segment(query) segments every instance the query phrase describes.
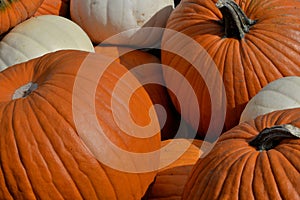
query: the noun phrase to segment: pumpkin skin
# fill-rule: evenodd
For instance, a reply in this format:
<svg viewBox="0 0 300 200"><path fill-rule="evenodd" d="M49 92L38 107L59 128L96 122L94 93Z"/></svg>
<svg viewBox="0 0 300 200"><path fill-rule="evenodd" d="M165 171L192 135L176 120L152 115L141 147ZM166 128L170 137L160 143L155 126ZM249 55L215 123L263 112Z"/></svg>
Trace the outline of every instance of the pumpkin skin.
<svg viewBox="0 0 300 200"><path fill-rule="evenodd" d="M300 127L299 108L291 108L293 109L279 110L266 114L240 124L223 134L221 136L212 150L207 156L198 160L193 169L184 190L183 199L239 199L243 200L260 199L300 199L299 189L300 179L299 169L300 165L299 161L300 151L300 139L290 139L282 140L277 146L272 149L259 151L254 147L247 144L265 128L273 127L274 125L287 124L291 124L297 127Z"/></svg>
<svg viewBox="0 0 300 200"><path fill-rule="evenodd" d="M241 123L248 120L253 119L258 116L277 110L292 108L300 107L300 96L299 92L295 92L300 90L300 77L296 76L290 76L288 77L284 77L276 80L268 84L259 91L247 104L241 115L240 122Z"/></svg>
<svg viewBox="0 0 300 200"><path fill-rule="evenodd" d="M289 1L279 1L275 0L267 1L252 1L248 0L244 1L237 0L236 2L250 19L257 20L255 24L251 26L249 32L244 34L244 38L240 39L225 36L225 30L220 21L223 17L222 13L216 6L216 0L203 1L201 0L182 0L181 2L170 15L166 28L180 32L186 35L194 40L203 47L213 60L223 80L226 93L226 115L224 127L224 131L228 130L239 123L240 116L248 101L266 85L270 82L282 77L295 75L298 76L300 72L298 55L300 51L299 28L300 19L297 14L300 10L300 2L295 0ZM211 117L211 103L207 87L202 77L193 67L193 63L189 63L179 56L170 52L162 51L162 63L171 67L183 74L193 87L198 98L201 117L200 122L195 120L193 109L188 103L190 99L186 99L187 103L182 105L187 111L181 115L194 127L197 128L200 137L204 137ZM180 80L174 80L172 71L164 72L164 77L168 88L172 85L180 91L186 91L181 86ZM174 35L168 34L164 34L162 42L162 50L166 45L173 46L175 53L186 46L179 41L176 41L171 44L167 44ZM192 48L185 51L195 57L194 61L196 62L199 52L195 52ZM209 71L206 61L203 59L201 69L204 71ZM190 95L185 92L181 92L183 97ZM211 75L213 80L215 75Z"/></svg>
<svg viewBox="0 0 300 200"><path fill-rule="evenodd" d="M15 27L7 34L4 37L0 42L0 69L2 70L8 67L43 55L50 52L65 49L81 50L90 52L94 52L93 44L87 35L77 24L66 18L60 16L50 15L44 15L31 18L19 24Z"/></svg>
<svg viewBox="0 0 300 200"><path fill-rule="evenodd" d="M13 27L29 18L34 14L41 4L42 4L43 0L9 0L5 1L1 1L0 4L0 17L1 21L0 28L0 35L4 33Z"/></svg>
<svg viewBox="0 0 300 200"><path fill-rule="evenodd" d="M136 173L124 172L103 164L95 156L78 131L78 125L74 121L72 98L75 79L79 69L89 53L75 50L62 50L47 54L43 56L8 68L0 73L1 92L0 99L1 103L0 109L4 115L1 118L0 124L2 132L0 136L0 196L5 199L141 199L155 175L155 171ZM129 135L120 129L113 119L111 102L112 98L112 91L118 80L120 87L126 91L132 87L132 83L119 80L129 70L114 61L106 70L98 83L95 95L95 105L97 118L103 129L111 141L122 149L137 153L157 150L160 146L160 136L159 132L151 137L143 138L137 138ZM131 96L130 115L135 122L140 125L148 124L150 119L148 109L153 105L146 92L142 87ZM12 100L15 90L29 82L37 83L38 87L26 97ZM95 73L96 69L103 66L103 60L91 55L89 59L89 68L91 73ZM123 96L114 96L118 101L115 105L120 114L127 112L124 107ZM78 96L83 102L78 106L85 109L92 105L84 103L84 95ZM96 125L87 120L81 124L88 129ZM129 159L125 162L118 158L123 165L131 164ZM151 118L159 129L159 125L155 116ZM84 79L94 82L90 77L83 76ZM136 83L135 79L132 75L130 80ZM151 162L155 162L154 158Z"/></svg>
<svg viewBox="0 0 300 200"><path fill-rule="evenodd" d="M175 142L182 145L184 149L184 143L189 142L190 144L189 148L185 151L183 155L179 157L176 161L169 165L159 170L155 178L155 180L150 186L145 197L144 196L143 200L161 200L165 199L174 200L181 200L184 187L186 183L194 165L198 160L202 154L204 148L205 150L205 145L211 145L210 143L195 139L196 140L192 140L180 138L172 139L162 141L162 146L166 145L171 142ZM176 153L179 149L175 148L166 153L169 154Z"/></svg>
<svg viewBox="0 0 300 200"><path fill-rule="evenodd" d="M47 15L51 14L52 15L57 15L69 18L70 0L44 0L40 7L37 10L34 15L34 16Z"/></svg>
<svg viewBox="0 0 300 200"><path fill-rule="evenodd" d="M116 62L118 62L123 65L129 70L131 70L142 65L151 64L151 65L146 66L141 70L137 72L136 76L138 80L142 83L144 80L148 80L154 84L143 84L144 88L148 93L153 103L163 106L167 115L167 119L164 118L164 115L161 115L157 109L158 114L158 118L161 126L161 139L165 140L173 138L177 133L181 117L176 110L171 100L167 90L164 86L159 85L159 83L164 83L163 79L162 70L160 66L160 60L155 56L147 52L124 47L110 46L95 46L95 52L116 58ZM153 65L153 67L150 66Z"/></svg>
<svg viewBox="0 0 300 200"><path fill-rule="evenodd" d="M82 27L87 33L91 39L96 44L105 43L120 45L143 47L148 47L160 43L162 32L158 33L154 31L145 35L145 32L138 31L143 27L165 27L166 22L170 14L174 8L174 4L173 0L162 0L158 1L146 0L141 1L135 0L117 0L113 1L105 0L88 0L84 1L78 0L71 0L70 5L70 11L71 19ZM118 41L105 41L109 38L124 31L128 31L123 36L118 38Z"/></svg>

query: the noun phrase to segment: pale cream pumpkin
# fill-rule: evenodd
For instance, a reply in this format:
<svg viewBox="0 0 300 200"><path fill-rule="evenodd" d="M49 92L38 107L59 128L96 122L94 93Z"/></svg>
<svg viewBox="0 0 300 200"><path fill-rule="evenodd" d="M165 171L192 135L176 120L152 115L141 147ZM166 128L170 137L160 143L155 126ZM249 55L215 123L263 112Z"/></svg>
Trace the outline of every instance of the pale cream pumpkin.
<svg viewBox="0 0 300 200"><path fill-rule="evenodd" d="M15 26L9 33L5 35L0 42L0 70L2 70L9 66L23 62L43 55L50 52L66 49L81 50L91 52L95 52L91 41L86 33L77 24L66 18L60 16L50 15L42 15L44 16L33 17Z"/></svg>
<svg viewBox="0 0 300 200"><path fill-rule="evenodd" d="M70 0L70 9L71 19L81 26L87 33L93 42L98 44L116 34L126 31L127 32L113 41L105 42L117 44L136 46L148 46L158 44L162 35L162 31L147 31L147 33L140 31L142 27L165 27L167 19L174 8L174 0L162 0L158 1L148 0L116 0L112 1L106 0Z"/></svg>
<svg viewBox="0 0 300 200"><path fill-rule="evenodd" d="M300 107L300 77L296 76L287 76L289 77L284 77L276 80L268 84L259 91L247 104L241 115L240 119L240 123L249 120L253 119L260 115L266 114L276 110L279 110L291 108Z"/></svg>

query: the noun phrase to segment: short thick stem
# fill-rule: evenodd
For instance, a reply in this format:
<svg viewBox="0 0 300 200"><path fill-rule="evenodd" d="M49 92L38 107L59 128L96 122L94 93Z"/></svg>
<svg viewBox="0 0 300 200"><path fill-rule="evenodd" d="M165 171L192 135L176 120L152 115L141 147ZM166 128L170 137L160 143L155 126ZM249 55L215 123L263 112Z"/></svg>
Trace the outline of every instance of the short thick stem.
<svg viewBox="0 0 300 200"><path fill-rule="evenodd" d="M300 129L290 124L286 124L282 125L278 125L268 128L263 129L254 139L249 142L249 146L250 145L254 147L259 151L268 150L275 148L282 140L287 139L299 139L300 137Z"/></svg>
<svg viewBox="0 0 300 200"><path fill-rule="evenodd" d="M15 100L13 99L23 98L27 96L32 92L37 89L38 85L37 83L30 82L26 84L17 89L13 95L12 99Z"/></svg>
<svg viewBox="0 0 300 200"><path fill-rule="evenodd" d="M4 10L13 3L14 3L15 0L5 0L7 1L3 0L0 0L0 11L3 10Z"/></svg>
<svg viewBox="0 0 300 200"><path fill-rule="evenodd" d="M236 4L233 0L218 0L217 4L216 2L216 7L219 9L223 16L222 21L222 25L224 26L225 30L225 36L228 38L235 38L240 39L244 38L245 33L249 32L250 27L256 23L256 20L253 20L249 19L239 6L240 5Z"/></svg>

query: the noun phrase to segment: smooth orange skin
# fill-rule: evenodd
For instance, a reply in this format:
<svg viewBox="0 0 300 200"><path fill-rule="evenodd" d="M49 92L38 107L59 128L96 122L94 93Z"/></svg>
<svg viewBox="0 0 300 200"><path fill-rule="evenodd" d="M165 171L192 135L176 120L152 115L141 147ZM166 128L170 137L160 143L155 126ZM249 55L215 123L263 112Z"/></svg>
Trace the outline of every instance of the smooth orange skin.
<svg viewBox="0 0 300 200"><path fill-rule="evenodd" d="M295 0L290 1L288 0L280 1L276 0L266 1L236 0L249 19L258 20L250 29L243 39L227 38L224 34L224 28L219 22L222 18L222 14L215 5L218 0L182 0L172 13L168 21L166 28L174 30L183 33L201 45L213 60L223 80L226 93L226 115L223 132L232 128L238 124L241 113L249 100L263 87L270 82L285 76L300 75L300 62L299 58L300 48L300 30L298 25L300 21L298 14L300 11L300 2ZM199 137L204 137L210 122L211 112L211 98L208 92L207 86L200 74L193 67L193 63L189 63L179 56L166 51L162 51L162 63L172 67L184 75L193 87L199 101L200 117L200 121L195 120L193 109L189 104L189 99L180 105L183 111L182 115L193 127L197 128ZM189 96L181 86L181 82L177 80L173 80L174 75L170 72L164 72L164 78L168 87L174 86L183 97ZM189 49L187 53L191 54L196 60L199 53L193 49ZM169 39L171 36L164 35L162 43L162 50ZM185 47L178 41L173 44L174 48L182 49ZM207 63L203 60L202 71L210 71L206 68ZM215 75L206 74L208 78L214 79ZM180 110L178 105L175 103L177 110ZM172 97L173 102L176 102L176 98Z"/></svg>
<svg viewBox="0 0 300 200"><path fill-rule="evenodd" d="M149 185L153 180L157 172L131 173L116 170L98 161L78 134L72 111L72 96L74 81L80 66L89 54L85 52L73 50L62 50L10 67L0 73L0 109L1 113L0 122L0 197L4 199L139 199L143 196ZM132 152L150 152L156 150L160 147L160 133L155 134L151 137L142 139L129 136L118 127L113 120L110 102L113 87L120 77L129 71L123 66L115 62L108 67L101 79L95 94L95 103L98 122L106 130L105 134L119 147ZM131 107L131 115L134 121L141 125L149 123L148 110L152 103L146 91L142 88L135 92L130 102L136 105ZM29 82L38 83L38 88L26 97L12 100L12 96L16 89ZM95 67L102 67L102 60L94 58L90 61L92 73ZM120 97L118 108L121 113L124 107ZM121 87L128 88L127 83L121 83ZM88 123L87 128L94 124ZM89 81L89 76L84 78ZM90 106L83 104L79 106Z"/></svg>
<svg viewBox="0 0 300 200"><path fill-rule="evenodd" d="M167 118L165 124L161 123L161 139L165 140L173 138L177 133L180 121L180 116L176 110L171 100L166 88L158 84L146 84L144 86L154 104L162 105L165 110L167 114ZM129 70L131 70L137 67L147 64L160 65L161 63L159 59L155 56L147 52L139 50L124 47L110 46L95 46L94 48L96 53L97 53L116 58L116 62L117 62L123 65ZM138 78L139 79L147 78L154 82L164 82L163 79L162 68L151 68L151 66L147 66L143 71ZM129 52L125 54L121 52Z"/></svg>
<svg viewBox="0 0 300 200"><path fill-rule="evenodd" d="M230 199L249 200L260 199L264 200L279 199L300 199L299 185L300 183L300 176L299 172L300 168L300 139L290 139L282 140L280 144L271 150L261 152L248 144L259 132L266 128L282 124L291 124L300 128L300 118L299 116L300 108L291 109L275 111L258 117L253 120L242 123L222 135L221 136L212 150L207 156L198 160L190 176L184 191L183 196L183 200Z"/></svg>
<svg viewBox="0 0 300 200"><path fill-rule="evenodd" d="M23 21L24 21L29 18L32 17L41 4L42 4L43 0L16 0L9 4L8 6L4 7L0 10L0 34L7 32L7 31Z"/></svg>
<svg viewBox="0 0 300 200"><path fill-rule="evenodd" d="M43 2L37 10L34 15L34 16L45 15L57 15L69 18L70 0L44 0Z"/></svg>

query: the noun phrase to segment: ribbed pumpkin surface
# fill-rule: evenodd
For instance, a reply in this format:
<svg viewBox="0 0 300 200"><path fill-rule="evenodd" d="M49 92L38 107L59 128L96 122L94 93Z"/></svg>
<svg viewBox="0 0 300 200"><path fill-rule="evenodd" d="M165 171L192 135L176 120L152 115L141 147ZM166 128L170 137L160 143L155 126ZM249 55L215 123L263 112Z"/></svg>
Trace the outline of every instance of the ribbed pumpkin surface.
<svg viewBox="0 0 300 200"><path fill-rule="evenodd" d="M264 86L268 83L284 76L296 75L300 75L300 62L299 58L300 46L300 34L299 22L300 2L295 0L263 0L259 1L245 0L236 0L236 2L244 12L248 18L256 21L242 39L232 38L225 36L224 27L220 22L223 17L220 11L216 6L216 0L183 0L172 13L167 24L167 28L183 33L192 38L204 48L208 53L215 63L223 79L226 92L227 102L227 110L225 124L225 130L228 130L238 124L240 115L248 101ZM186 112L182 113L184 118L195 127L199 125L199 130L202 136L205 135L211 115L211 111L210 98L215 98L209 96L206 85L201 76L193 67L193 63L187 63L184 59L177 55L163 51L162 56L162 63L171 66L183 74L193 87L199 101L199 106L201 117L201 121L194 121L194 107L189 105L189 99L186 99L186 103L181 105ZM163 72L168 88L171 84L180 91L185 91L180 80L174 80L173 71ZM168 46L173 45L174 51L183 49L188 45L176 40ZM173 36L173 34L164 35L162 45L163 49L166 44ZM207 72L206 76L209 76L208 64L202 59L202 71ZM199 53L192 49L186 49L187 53L191 54L197 60ZM181 92L183 97L190 95L185 92ZM211 80L216 77L212 74Z"/></svg>
<svg viewBox="0 0 300 200"><path fill-rule="evenodd" d="M1 20L0 27L0 34L1 34L7 31L21 22L32 16L36 11L43 1L44 0L2 0L4 1L0 1L0 22Z"/></svg>
<svg viewBox="0 0 300 200"><path fill-rule="evenodd" d="M35 13L34 16L45 15L51 14L52 15L58 15L62 16L67 17L69 16L70 2L70 0L44 0L40 7L38 9Z"/></svg>
<svg viewBox="0 0 300 200"><path fill-rule="evenodd" d="M196 163L185 189L183 199L238 199L242 200L261 199L300 199L300 193L299 189L300 179L300 139L288 139L284 140L277 146L269 150L258 151L247 143L265 128L281 124L291 124L300 128L300 120L299 116L300 108L293 109L277 111L258 117L254 120L243 123L235 127L221 136L211 152L205 157Z"/></svg>
<svg viewBox="0 0 300 200"><path fill-rule="evenodd" d="M78 96L82 103L77 105L72 105L74 84L77 73L82 63L86 61L88 53L71 50L55 52L9 68L0 73L0 109L1 113L0 122L0 197L6 199L140 199L155 176L156 172L140 173L129 173L117 170L105 165L95 157L77 129L79 125L87 130L93 130L95 123L99 123L107 136L116 146L130 152L152 152L160 147L160 133L155 134L151 137L137 138L126 134L116 123L112 115L112 109L118 110L121 115L125 111L126 105L122 96L111 95L117 82L128 70L118 63L112 63L104 73L100 80L94 97L97 121L93 123L84 117L80 124L74 123L74 108L79 107L87 110L91 105L86 103L86 95ZM149 123L149 109L152 104L145 90L141 88L132 95L129 107L130 115L134 122L142 126ZM30 81L38 84L37 89L24 98L12 99L15 90ZM110 150L101 145L101 141L94 140L95 145L99 144L100 150L105 151L108 159L115 159L123 165L131 165L131 160L124 160L109 154ZM90 72L95 73L97 68L103 67L103 61L95 57L88 59ZM131 89L131 83L120 80L118 86L126 91ZM81 77L91 83L95 80L88 76ZM112 108L111 102L113 97L117 101ZM93 113L82 113L83 116L88 116ZM130 80L136 80L132 75ZM143 133L138 134L143 137ZM128 124L128 128L132 127Z"/></svg>
<svg viewBox="0 0 300 200"><path fill-rule="evenodd" d="M145 82L148 84L142 84L148 93L153 103L153 104L157 104L162 106L165 111L167 116L158 109L157 108L158 117L161 127L161 139L164 140L172 138L176 135L179 125L180 117L175 108L171 100L165 85L163 78L161 63L159 59L155 56L147 52L142 51L123 47L111 46L95 46L95 52L118 59L116 61L124 65L127 69L132 71L137 78L141 83Z"/></svg>

